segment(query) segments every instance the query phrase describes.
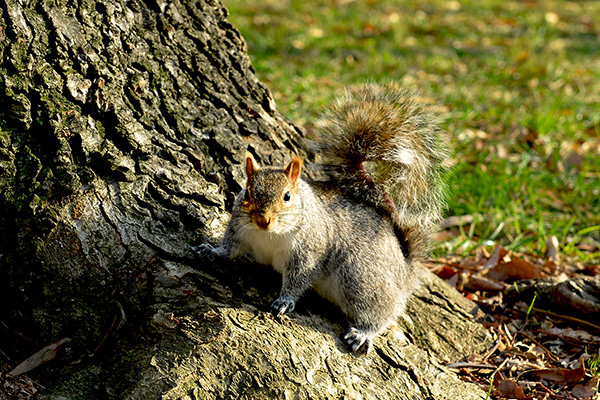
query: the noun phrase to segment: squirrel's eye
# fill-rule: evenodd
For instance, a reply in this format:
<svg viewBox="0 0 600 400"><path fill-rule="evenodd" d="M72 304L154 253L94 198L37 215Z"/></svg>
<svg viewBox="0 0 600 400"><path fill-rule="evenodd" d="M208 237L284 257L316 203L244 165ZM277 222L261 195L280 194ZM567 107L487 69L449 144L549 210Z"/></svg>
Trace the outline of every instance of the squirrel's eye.
<svg viewBox="0 0 600 400"><path fill-rule="evenodd" d="M291 195L289 191L288 191L284 194L283 198L284 202L286 202L290 201L291 197Z"/></svg>

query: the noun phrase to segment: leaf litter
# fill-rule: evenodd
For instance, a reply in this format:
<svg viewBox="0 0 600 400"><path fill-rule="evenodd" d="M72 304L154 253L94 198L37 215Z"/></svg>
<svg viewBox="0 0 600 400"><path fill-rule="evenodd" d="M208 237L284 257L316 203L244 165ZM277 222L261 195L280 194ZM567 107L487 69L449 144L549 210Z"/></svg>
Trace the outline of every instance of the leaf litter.
<svg viewBox="0 0 600 400"><path fill-rule="evenodd" d="M482 247L471 257L451 256L437 259L435 264L428 264L430 270L477 304L485 314L485 325L495 337L496 344L485 354L473 354L460 362L448 364L463 380L478 384L488 395L488 399L584 399L599 400L600 361L600 268L596 265L566 262L561 260L557 238L551 236L547 242L544 256L513 252L497 245L491 253Z"/></svg>

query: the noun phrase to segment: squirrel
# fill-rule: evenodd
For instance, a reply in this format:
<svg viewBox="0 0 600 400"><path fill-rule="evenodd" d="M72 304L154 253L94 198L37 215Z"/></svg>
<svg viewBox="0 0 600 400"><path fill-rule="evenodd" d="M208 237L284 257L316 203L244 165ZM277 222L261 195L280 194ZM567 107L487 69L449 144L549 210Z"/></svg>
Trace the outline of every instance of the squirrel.
<svg viewBox="0 0 600 400"><path fill-rule="evenodd" d="M408 298L419 282L418 273L414 265L427 256L429 237L439 221L445 204L445 175L449 153L447 141L436 120L416 100L416 92L403 89L395 83L379 84L369 83L351 90L326 110L318 127L320 153L323 157L323 169L327 177L324 181L312 181L302 178L303 159L297 155L283 168L260 166L249 151L245 156L246 187L235 197L230 222L218 247L202 244L196 251L205 256L231 259L251 251L257 262L270 265L283 275L280 295L272 304L271 311L275 317L294 310L296 302L306 290L312 287L322 296L340 307L350 320L350 327L343 337L353 351L366 354L372 349L372 340L404 311Z"/></svg>

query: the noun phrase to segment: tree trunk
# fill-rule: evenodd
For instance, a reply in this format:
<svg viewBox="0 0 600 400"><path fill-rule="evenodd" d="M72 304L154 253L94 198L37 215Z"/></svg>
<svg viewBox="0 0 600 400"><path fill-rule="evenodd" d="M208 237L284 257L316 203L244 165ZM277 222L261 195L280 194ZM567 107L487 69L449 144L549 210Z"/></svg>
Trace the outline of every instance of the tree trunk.
<svg viewBox="0 0 600 400"><path fill-rule="evenodd" d="M245 149L250 146L262 164L283 164L294 153L306 154L302 132L277 112L270 91L255 78L242 37L226 19L227 11L218 1L144 2L137 0L0 0L0 206L0 253L2 354L11 369L50 342L71 338L58 352L59 358L28 373L43 382L47 398L89 399L270 398L377 398L483 398L482 391L457 379L437 362L462 358L490 347L491 337L478 323L477 308L425 270L424 284L411 301L407 317L375 342L375 352L361 358L348 353L339 338L344 320L340 312L310 292L293 315L276 322L265 312L279 289L280 279L274 271L246 260L224 265L203 265L195 259L190 245L219 238L225 226L232 199L243 183L242 161ZM407 341L398 340L400 330L406 332Z"/></svg>

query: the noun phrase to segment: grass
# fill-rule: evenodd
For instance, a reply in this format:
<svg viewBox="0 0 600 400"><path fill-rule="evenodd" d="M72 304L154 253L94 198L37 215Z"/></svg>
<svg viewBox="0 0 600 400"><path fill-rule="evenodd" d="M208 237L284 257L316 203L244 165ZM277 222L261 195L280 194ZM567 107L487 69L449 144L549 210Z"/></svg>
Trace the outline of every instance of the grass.
<svg viewBox="0 0 600 400"><path fill-rule="evenodd" d="M596 392L598 392L598 388L600 384L600 352L595 353L597 354L592 354L590 358L587 360L586 365L587 373L590 377L595 378L597 382L596 385ZM586 352L587 354L587 349Z"/></svg>
<svg viewBox="0 0 600 400"><path fill-rule="evenodd" d="M421 89L424 100L443 117L443 126L451 135L455 153L455 166L450 179L450 205L447 215L471 214L475 217L472 224L457 231L456 237L438 246L437 254L455 253L468 255L478 247L498 243L514 250L543 253L548 236L557 235L563 253L576 261L598 262L600 256L600 1L433 1L271 0L255 3L238 0L224 0L231 13L229 18L247 40L251 58L259 79L269 86L282 113L310 130L319 111L343 92L345 86L363 82L395 80Z"/></svg>

